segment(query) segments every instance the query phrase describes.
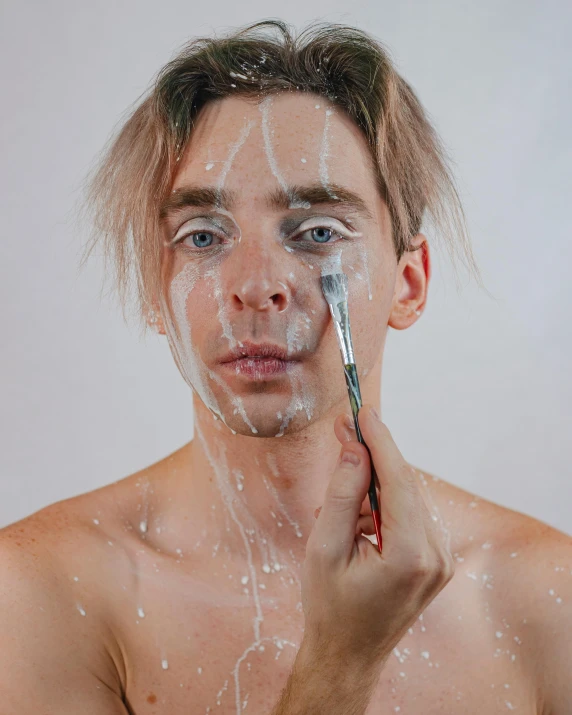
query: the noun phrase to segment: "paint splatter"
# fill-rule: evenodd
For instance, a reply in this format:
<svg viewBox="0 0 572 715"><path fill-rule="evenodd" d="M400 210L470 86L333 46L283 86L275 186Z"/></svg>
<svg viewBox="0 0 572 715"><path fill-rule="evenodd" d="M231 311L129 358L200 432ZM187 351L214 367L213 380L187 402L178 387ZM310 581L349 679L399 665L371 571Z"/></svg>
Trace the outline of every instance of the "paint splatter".
<svg viewBox="0 0 572 715"><path fill-rule="evenodd" d="M219 190L223 188L228 173L237 154L246 141L252 129L255 124L255 120L250 120L242 129L238 140L233 144L231 146L228 157L227 157L217 181L217 189Z"/></svg>
<svg viewBox="0 0 572 715"><path fill-rule="evenodd" d="M325 113L325 120L319 158L319 175L322 184L332 199L337 199L338 197L331 190L329 180L329 173L327 161L328 161L330 148L329 143L330 119L331 115L335 112L329 108Z"/></svg>

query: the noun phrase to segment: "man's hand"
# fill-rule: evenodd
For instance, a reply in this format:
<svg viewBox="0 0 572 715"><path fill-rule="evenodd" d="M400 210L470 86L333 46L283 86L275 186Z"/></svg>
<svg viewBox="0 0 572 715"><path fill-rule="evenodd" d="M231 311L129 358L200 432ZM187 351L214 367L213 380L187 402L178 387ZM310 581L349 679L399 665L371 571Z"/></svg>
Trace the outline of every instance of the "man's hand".
<svg viewBox="0 0 572 715"><path fill-rule="evenodd" d="M425 503L412 467L405 461L386 426L365 405L359 412L359 423L365 441L369 447L378 478L381 516L382 554L362 533L375 533L367 496L371 473L370 459L366 448L354 439L348 441L344 416L337 417L335 427L336 435L343 444L339 461L326 493L324 503L307 543L302 575L302 599L305 615L304 650L327 662L384 663L395 646L418 616L451 579L454 573L454 561Z"/></svg>

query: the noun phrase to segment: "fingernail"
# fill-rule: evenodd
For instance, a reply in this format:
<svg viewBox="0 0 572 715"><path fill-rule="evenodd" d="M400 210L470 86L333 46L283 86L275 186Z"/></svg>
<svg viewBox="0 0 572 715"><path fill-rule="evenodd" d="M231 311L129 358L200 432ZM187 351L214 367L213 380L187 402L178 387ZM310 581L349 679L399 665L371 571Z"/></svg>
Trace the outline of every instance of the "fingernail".
<svg viewBox="0 0 572 715"><path fill-rule="evenodd" d="M376 421L381 421L380 415L374 407L370 407L370 412L374 419L378 420Z"/></svg>
<svg viewBox="0 0 572 715"><path fill-rule="evenodd" d="M355 430L355 426L353 418L346 414L345 419L345 425L348 429L356 431Z"/></svg>
<svg viewBox="0 0 572 715"><path fill-rule="evenodd" d="M341 462L344 463L350 464L357 467L360 463L360 459L357 454L352 451L347 450L342 455Z"/></svg>

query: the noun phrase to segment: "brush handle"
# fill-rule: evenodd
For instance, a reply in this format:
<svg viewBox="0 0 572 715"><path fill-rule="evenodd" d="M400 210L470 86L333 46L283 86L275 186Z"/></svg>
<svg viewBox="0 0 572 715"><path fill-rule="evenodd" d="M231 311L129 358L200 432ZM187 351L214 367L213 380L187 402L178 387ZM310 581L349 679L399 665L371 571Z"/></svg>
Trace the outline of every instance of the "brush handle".
<svg viewBox="0 0 572 715"><path fill-rule="evenodd" d="M344 371L355 428L358 441L365 446L370 456L371 468L371 478L368 492L372 513L378 546L379 552L382 553L381 521L380 510L377 496L376 485L376 474L375 469L369 448L365 442L361 433L358 420L358 412L362 405L362 400L357 371L355 363L344 364Z"/></svg>

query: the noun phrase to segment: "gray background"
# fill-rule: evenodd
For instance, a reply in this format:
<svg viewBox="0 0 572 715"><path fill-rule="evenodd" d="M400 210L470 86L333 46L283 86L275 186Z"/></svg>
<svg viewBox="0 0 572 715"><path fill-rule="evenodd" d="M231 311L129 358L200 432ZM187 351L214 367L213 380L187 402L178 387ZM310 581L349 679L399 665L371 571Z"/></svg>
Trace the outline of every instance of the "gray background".
<svg viewBox="0 0 572 715"><path fill-rule="evenodd" d="M427 309L419 323L406 331L390 331L386 353L383 398L384 418L407 459L457 485L570 532L572 489L568 453L571 431L570 216L572 15L571 4L489 0L474 2L353 1L313 0L190 3L176 0L109 2L19 2L3 2L0 35L2 101L0 290L2 304L0 502L0 526L13 521L52 502L108 483L163 457L192 437L191 393L177 372L164 338L151 335L144 342L124 322L114 303L100 297L102 267L97 258L80 274L77 267L83 239L75 231L70 217L82 178L123 112L143 91L154 74L187 39L267 17L279 17L299 27L316 18L366 28L390 47L399 69L418 92L454 159L478 261L494 301L461 274L465 287L458 293L446 255L433 254L435 271Z"/></svg>

